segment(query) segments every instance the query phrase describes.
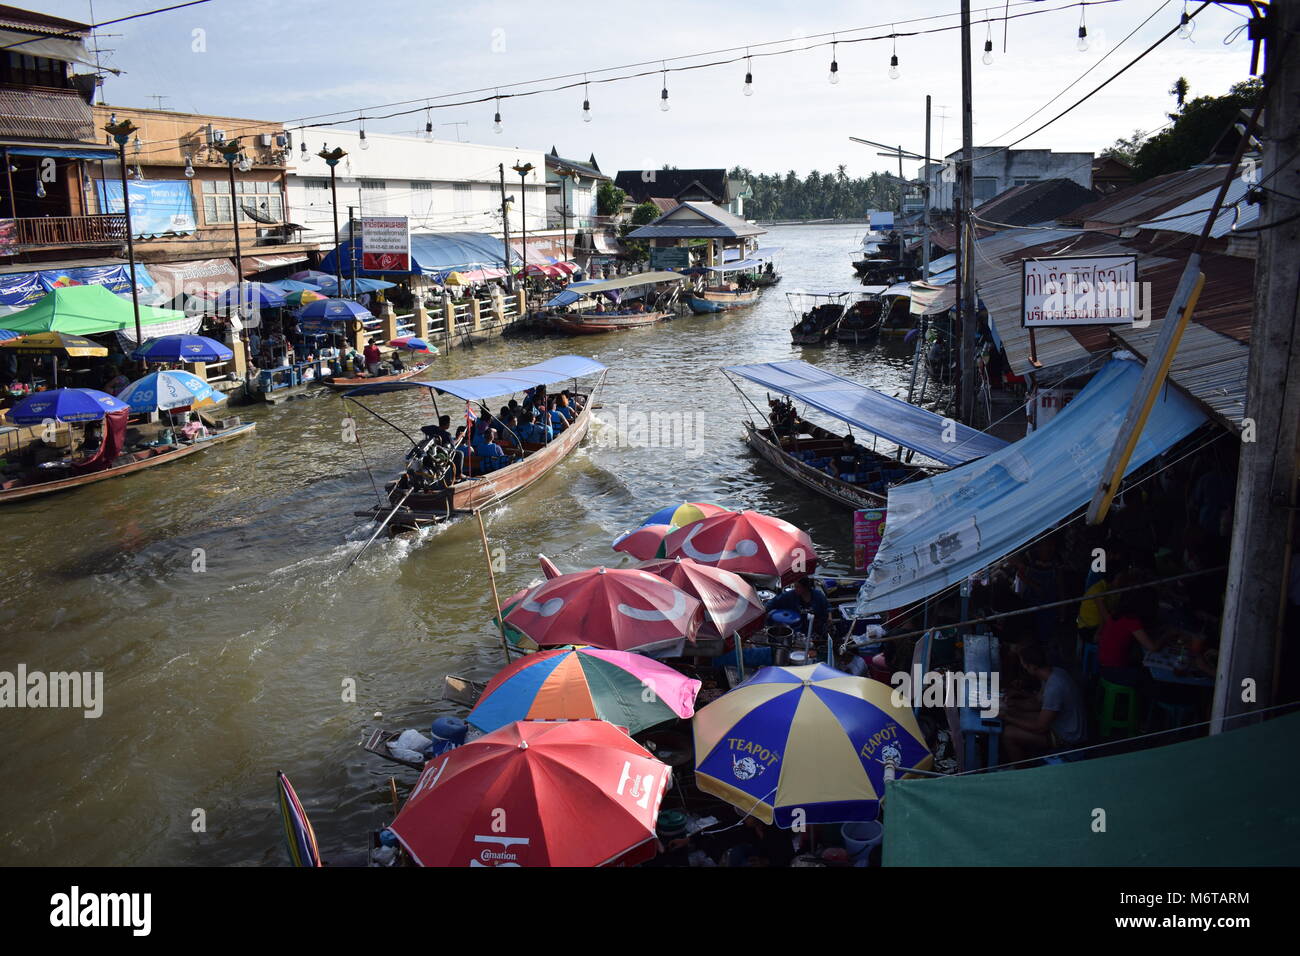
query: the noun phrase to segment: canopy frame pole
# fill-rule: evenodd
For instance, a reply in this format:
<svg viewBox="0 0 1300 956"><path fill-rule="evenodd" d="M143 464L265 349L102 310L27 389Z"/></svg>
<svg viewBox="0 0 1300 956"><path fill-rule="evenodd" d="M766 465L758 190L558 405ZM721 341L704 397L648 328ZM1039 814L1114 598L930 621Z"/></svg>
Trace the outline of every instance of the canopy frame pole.
<svg viewBox="0 0 1300 956"><path fill-rule="evenodd" d="M490 584L503 651L507 667L511 662L509 644L506 633L490 550L481 508L477 508L473 510L477 521L488 570Z"/></svg>
<svg viewBox="0 0 1300 956"><path fill-rule="evenodd" d="M416 490L412 487L408 489L399 502L393 506L389 513L376 529L372 535L358 552L348 561L343 570L348 571L383 531L391 520L409 497Z"/></svg>

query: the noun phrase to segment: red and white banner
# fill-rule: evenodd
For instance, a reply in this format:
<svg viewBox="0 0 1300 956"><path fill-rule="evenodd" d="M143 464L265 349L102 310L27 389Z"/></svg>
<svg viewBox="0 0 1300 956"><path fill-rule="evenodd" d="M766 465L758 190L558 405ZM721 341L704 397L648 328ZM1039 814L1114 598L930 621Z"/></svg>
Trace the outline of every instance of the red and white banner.
<svg viewBox="0 0 1300 956"><path fill-rule="evenodd" d="M366 271L385 273L405 273L411 271L410 239L408 219L404 217L365 217L360 220L362 247L361 268Z"/></svg>

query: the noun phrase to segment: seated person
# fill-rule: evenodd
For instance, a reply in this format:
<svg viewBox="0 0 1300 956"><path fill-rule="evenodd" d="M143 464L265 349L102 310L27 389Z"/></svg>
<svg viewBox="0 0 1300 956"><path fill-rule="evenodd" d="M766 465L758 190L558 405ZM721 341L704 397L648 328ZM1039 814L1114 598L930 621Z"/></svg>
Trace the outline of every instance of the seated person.
<svg viewBox="0 0 1300 956"><path fill-rule="evenodd" d="M1113 613L1104 600L1095 601L1103 622L1097 632L1098 663L1101 677L1108 681L1134 687L1145 681L1146 672L1140 663L1143 652L1156 650L1161 646L1159 641L1150 636L1144 627L1144 617L1151 613L1143 609L1143 591L1128 591L1119 595ZM1121 574L1115 583L1119 586L1135 583L1129 574Z"/></svg>
<svg viewBox="0 0 1300 956"><path fill-rule="evenodd" d="M399 351L394 351L390 357L389 361L392 369L395 373L403 371L406 367L401 358Z"/></svg>
<svg viewBox="0 0 1300 956"><path fill-rule="evenodd" d="M208 437L210 433L208 428L201 420L198 414L192 412L188 420L181 430L181 434L185 440L190 441Z"/></svg>
<svg viewBox="0 0 1300 956"><path fill-rule="evenodd" d="M468 445L465 426L459 426L456 430L452 442L452 452L457 468L458 475L469 474L466 465ZM440 420L440 425L445 418L450 425L449 416L443 416Z"/></svg>
<svg viewBox="0 0 1300 956"><path fill-rule="evenodd" d="M547 400L546 410L553 431L557 434L563 431L567 428L568 420L558 409L555 397L552 397Z"/></svg>
<svg viewBox="0 0 1300 956"><path fill-rule="evenodd" d="M421 431L427 436L433 439L435 444L448 447L452 445L453 439L449 430L450 424L450 416L441 414L436 425L422 426Z"/></svg>
<svg viewBox="0 0 1300 956"><path fill-rule="evenodd" d="M540 444L548 444L552 439L554 434L549 424L544 425L541 410L533 410L530 422L521 428L520 437L525 441Z"/></svg>
<svg viewBox="0 0 1300 956"><path fill-rule="evenodd" d="M829 627L830 607L828 599L823 589L815 583L811 577L802 577L790 587L768 601L766 606L768 611L785 610L797 612L801 615L799 634L806 633L810 614L812 619L814 637L825 636Z"/></svg>
<svg viewBox="0 0 1300 956"><path fill-rule="evenodd" d="M555 409L565 418L567 422L572 422L576 416L573 409L569 405L568 399L566 394L562 393L556 397L556 402Z"/></svg>
<svg viewBox="0 0 1300 956"><path fill-rule="evenodd" d="M497 441L497 432L496 428L490 428L481 442L474 447L475 454L479 457L481 471L486 472L498 469L509 463L509 459L501 445Z"/></svg>
<svg viewBox="0 0 1300 956"><path fill-rule="evenodd" d="M576 412L580 412L585 405L585 397L571 390L567 389L561 393L567 398L569 407Z"/></svg>
<svg viewBox="0 0 1300 956"><path fill-rule="evenodd" d="M851 474L857 472L858 452L853 436L849 434L844 437L840 448L832 457L830 465L837 477L846 474Z"/></svg>
<svg viewBox="0 0 1300 956"><path fill-rule="evenodd" d="M1082 692L1063 668L1049 666L1043 649L1035 644L1026 644L1019 649L1020 662L1025 671L1040 683L1039 693L1023 700L1008 696L1000 714L1003 723L1002 740L1007 761L1012 763L1032 757L1081 745L1087 736L1087 722Z"/></svg>

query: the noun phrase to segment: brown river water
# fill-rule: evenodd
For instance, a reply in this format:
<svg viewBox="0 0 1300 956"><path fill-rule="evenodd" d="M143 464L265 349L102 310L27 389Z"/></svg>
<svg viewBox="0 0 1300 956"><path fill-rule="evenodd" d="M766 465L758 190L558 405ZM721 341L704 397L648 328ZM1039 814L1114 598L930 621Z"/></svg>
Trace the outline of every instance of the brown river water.
<svg viewBox="0 0 1300 956"><path fill-rule="evenodd" d="M101 671L104 683L103 714L92 720L71 709L0 709L0 865L286 865L276 799L275 770L289 774L312 820L326 859L364 852L367 832L389 821L388 777L409 786L416 774L364 753L357 741L374 726L427 728L432 718L457 709L437 699L446 673L487 680L503 663L477 522L461 521L408 540L379 539L346 574L343 567L372 530L352 513L375 499L356 446L341 442L344 402L331 392L277 406L245 406L235 411L258 424L256 434L169 466L0 511L0 671ZM783 281L751 309L710 317L686 317L646 330L589 338L498 341L434 358L436 378L465 377L572 352L593 356L610 368L597 418L615 424L620 412L699 414L703 430L678 447L630 447L598 419L586 444L543 480L487 516L487 534L507 563L497 582L502 597L540 577L536 556L543 552L565 570L631 561L609 548L613 538L665 504L701 500L778 515L809 530L829 571L847 572L851 561L851 513L787 482L751 454L741 440L741 399L718 368L726 364L804 358L894 394L905 394L911 359L904 345L792 347L787 291L857 288L849 263L862 226L784 226L771 229L763 244L782 246ZM406 440L379 422L357 415L363 450L379 481L397 471ZM428 421L429 398L411 391L373 398L373 407L406 427ZM347 678L355 679L356 703L342 700ZM439 400L455 420L458 403ZM206 569L194 570L200 548Z"/></svg>

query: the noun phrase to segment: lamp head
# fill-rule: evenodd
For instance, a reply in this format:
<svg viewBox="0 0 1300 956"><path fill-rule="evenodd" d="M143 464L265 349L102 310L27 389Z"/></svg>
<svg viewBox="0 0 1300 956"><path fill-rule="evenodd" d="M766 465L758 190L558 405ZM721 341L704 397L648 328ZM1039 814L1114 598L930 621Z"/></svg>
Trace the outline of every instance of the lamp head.
<svg viewBox="0 0 1300 956"><path fill-rule="evenodd" d="M103 129L110 134L118 145L125 145L139 128L128 118L117 122L115 113Z"/></svg>
<svg viewBox="0 0 1300 956"><path fill-rule="evenodd" d="M316 154L321 158L331 167L336 166L339 161L348 154L341 147L337 147L332 150L322 149Z"/></svg>

